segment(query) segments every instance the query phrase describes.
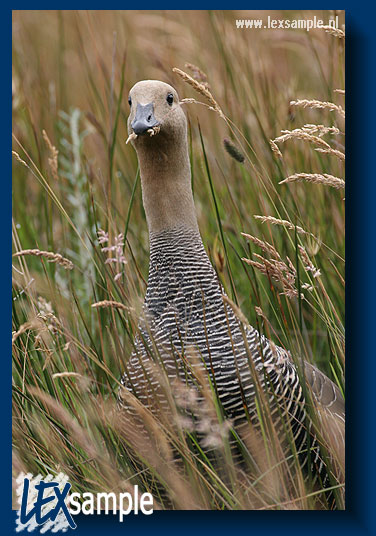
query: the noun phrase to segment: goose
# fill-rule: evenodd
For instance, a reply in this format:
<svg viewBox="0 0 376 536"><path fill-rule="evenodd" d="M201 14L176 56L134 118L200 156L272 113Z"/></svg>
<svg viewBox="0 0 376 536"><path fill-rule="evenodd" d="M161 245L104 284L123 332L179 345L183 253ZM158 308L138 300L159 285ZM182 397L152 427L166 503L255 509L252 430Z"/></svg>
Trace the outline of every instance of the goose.
<svg viewBox="0 0 376 536"><path fill-rule="evenodd" d="M155 409L154 391L157 381L151 374L153 357L150 348L156 349L168 377L172 379L181 374L184 379L187 371L182 357L186 348L195 348L204 364L215 387L224 412L235 428L248 425L246 415L257 424L256 389L262 389L270 402L277 430L283 435L283 420L290 423L297 452L306 452L300 459L306 470L319 475L324 486L329 486L328 472L320 452L319 440L306 421L307 415L305 404L308 389L318 407L323 424L335 437L342 462L344 455L344 430L345 406L343 397L337 386L316 367L305 361L300 374L289 352L274 344L249 324L245 333L233 309L226 304L225 294L206 252L200 234L191 185L191 174L187 136L187 121L176 90L169 84L155 80L146 80L135 83L129 94L128 138L136 151L139 163L143 200L150 240L150 265L143 314L135 344L136 348L126 365L119 394L119 406L125 410L130 409L122 392L131 390L145 406ZM259 381L253 380L255 370ZM307 454L309 443L312 455Z"/></svg>

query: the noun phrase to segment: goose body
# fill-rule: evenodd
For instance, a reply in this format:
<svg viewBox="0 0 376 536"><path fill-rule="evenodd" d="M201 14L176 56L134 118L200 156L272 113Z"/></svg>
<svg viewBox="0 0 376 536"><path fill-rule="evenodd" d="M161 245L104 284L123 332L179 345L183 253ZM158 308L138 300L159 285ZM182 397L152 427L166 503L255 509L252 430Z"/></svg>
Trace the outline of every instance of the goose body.
<svg viewBox="0 0 376 536"><path fill-rule="evenodd" d="M226 415L231 419L235 427L246 421L246 412L251 419L256 418L256 389L261 388L269 401L276 427L282 434L284 419L290 422L297 450L303 450L309 440L313 454L309 459L317 472L327 479L317 440L307 429L304 390L298 372L289 352L275 345L250 326L244 327L224 298L224 292L207 255L199 232L193 200L188 152L186 119L175 90L167 84L157 81L144 81L136 84L130 92L131 111L128 122L129 134L136 133L138 137L132 141L139 159L143 198L150 236L150 257L149 274L143 318L140 322L140 334L136 340L136 350L127 362L122 384L136 395L141 402L152 408L158 380L152 375L153 359L150 349L154 349L160 357L169 378L186 378L187 370L182 357L187 349L194 349L204 363L214 385ZM333 418L342 425L344 418L344 401L337 387L315 367L305 363L304 375L315 399L329 420ZM259 381L256 387L251 370L254 366ZM148 134L155 126L159 131L154 137ZM309 458L304 455L301 462L305 466ZM120 393L120 404L127 406Z"/></svg>

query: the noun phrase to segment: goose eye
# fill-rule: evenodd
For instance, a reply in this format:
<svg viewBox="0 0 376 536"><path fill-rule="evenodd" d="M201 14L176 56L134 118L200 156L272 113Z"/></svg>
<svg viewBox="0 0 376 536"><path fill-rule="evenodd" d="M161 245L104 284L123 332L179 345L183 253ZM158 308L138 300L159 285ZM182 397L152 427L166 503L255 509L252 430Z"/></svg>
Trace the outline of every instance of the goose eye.
<svg viewBox="0 0 376 536"><path fill-rule="evenodd" d="M128 99L129 106L133 105L132 104L132 101L130 95Z"/></svg>
<svg viewBox="0 0 376 536"><path fill-rule="evenodd" d="M169 93L166 98L167 101L170 106L172 105L173 101L173 94L171 93Z"/></svg>

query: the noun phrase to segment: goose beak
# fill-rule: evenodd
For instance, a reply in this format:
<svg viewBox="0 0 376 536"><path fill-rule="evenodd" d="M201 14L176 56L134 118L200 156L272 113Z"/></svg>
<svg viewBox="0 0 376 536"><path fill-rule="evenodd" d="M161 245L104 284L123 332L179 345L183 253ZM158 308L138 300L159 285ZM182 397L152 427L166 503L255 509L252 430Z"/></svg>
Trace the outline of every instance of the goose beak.
<svg viewBox="0 0 376 536"><path fill-rule="evenodd" d="M136 135L142 135L146 133L150 129L159 125L159 123L156 119L154 115L154 108L153 103L142 105L138 102L135 117L131 123L131 127Z"/></svg>

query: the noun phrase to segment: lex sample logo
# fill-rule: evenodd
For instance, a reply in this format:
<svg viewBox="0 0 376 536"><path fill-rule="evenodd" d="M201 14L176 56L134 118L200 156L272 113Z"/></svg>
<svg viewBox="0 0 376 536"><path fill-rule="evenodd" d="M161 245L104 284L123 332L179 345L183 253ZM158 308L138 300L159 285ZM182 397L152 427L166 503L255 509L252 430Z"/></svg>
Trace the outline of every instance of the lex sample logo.
<svg viewBox="0 0 376 536"><path fill-rule="evenodd" d="M16 521L17 525L16 531L19 532L23 530L33 531L36 527L41 526L40 530L41 534L51 529L53 532L62 531L66 531L69 527L73 529L77 526L72 517L68 509L69 499L68 495L71 485L68 481L68 476L61 473L56 476L48 475L42 480L41 474L34 478L31 474L23 475L22 473L17 480L18 487L17 492L20 508Z"/></svg>

